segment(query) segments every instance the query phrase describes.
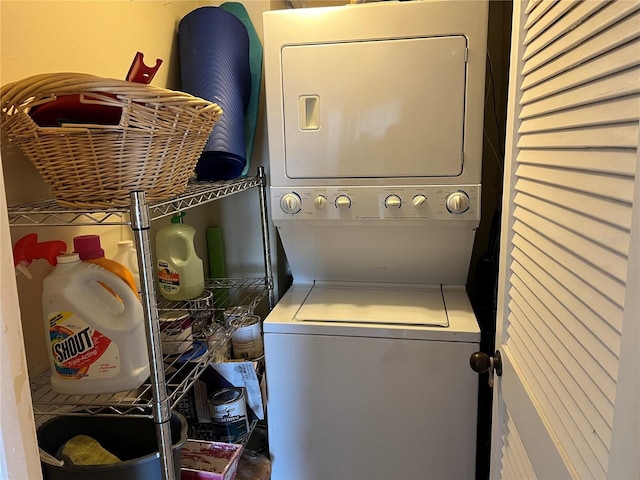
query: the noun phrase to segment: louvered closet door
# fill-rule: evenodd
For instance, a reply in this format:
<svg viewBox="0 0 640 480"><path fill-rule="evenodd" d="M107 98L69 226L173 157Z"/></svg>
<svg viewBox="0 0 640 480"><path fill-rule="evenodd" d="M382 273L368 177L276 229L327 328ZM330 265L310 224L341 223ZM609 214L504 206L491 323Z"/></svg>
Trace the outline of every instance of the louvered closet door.
<svg viewBox="0 0 640 480"><path fill-rule="evenodd" d="M519 1L515 0L510 82L496 348L501 351L504 367L495 389L491 478L516 479L577 479L640 479L639 413L639 284L640 218L638 168L640 101L640 1Z"/></svg>

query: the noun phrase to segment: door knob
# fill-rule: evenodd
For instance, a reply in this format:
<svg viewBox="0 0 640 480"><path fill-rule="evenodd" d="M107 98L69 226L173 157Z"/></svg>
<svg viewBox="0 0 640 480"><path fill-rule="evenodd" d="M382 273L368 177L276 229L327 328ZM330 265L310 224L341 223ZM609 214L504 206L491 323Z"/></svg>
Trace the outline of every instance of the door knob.
<svg viewBox="0 0 640 480"><path fill-rule="evenodd" d="M486 353L479 351L470 355L470 365L473 370L479 373L489 373L489 377L488 382L490 387L493 387L494 381L494 371L497 376L502 376L502 363L500 351L496 350L493 357L488 356Z"/></svg>

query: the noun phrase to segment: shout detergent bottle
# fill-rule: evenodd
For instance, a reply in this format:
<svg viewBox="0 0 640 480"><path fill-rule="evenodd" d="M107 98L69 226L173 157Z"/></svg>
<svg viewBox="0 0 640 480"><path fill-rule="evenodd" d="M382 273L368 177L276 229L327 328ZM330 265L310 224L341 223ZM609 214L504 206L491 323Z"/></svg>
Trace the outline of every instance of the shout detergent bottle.
<svg viewBox="0 0 640 480"><path fill-rule="evenodd" d="M149 368L142 306L135 292L116 275L98 265L82 262L77 253L58 255L55 270L44 279L42 304L46 339L51 370L51 385L55 392L66 394L92 394L111 393L132 390L140 386L149 377ZM104 286L116 294L111 294Z"/></svg>

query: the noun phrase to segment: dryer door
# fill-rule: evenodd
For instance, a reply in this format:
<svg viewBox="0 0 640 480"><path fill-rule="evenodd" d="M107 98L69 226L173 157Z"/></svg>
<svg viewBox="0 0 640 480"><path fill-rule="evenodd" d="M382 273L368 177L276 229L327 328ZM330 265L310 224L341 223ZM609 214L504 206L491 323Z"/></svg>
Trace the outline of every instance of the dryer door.
<svg viewBox="0 0 640 480"><path fill-rule="evenodd" d="M352 178L457 176L462 173L465 108L465 80L467 41L464 36L417 38L285 46L282 51L286 175L290 178Z"/></svg>

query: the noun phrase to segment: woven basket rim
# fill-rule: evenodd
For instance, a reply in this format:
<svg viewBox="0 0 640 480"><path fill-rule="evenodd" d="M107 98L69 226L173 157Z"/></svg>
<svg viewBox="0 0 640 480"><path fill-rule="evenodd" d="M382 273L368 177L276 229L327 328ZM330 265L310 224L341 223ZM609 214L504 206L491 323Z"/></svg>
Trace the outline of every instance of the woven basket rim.
<svg viewBox="0 0 640 480"><path fill-rule="evenodd" d="M6 85L0 88L0 114L2 118L0 125L6 131L10 138L16 127L13 123L18 122L27 126L31 135L42 134L71 134L80 131L113 131L114 125L89 124L67 125L59 127L41 127L29 115L30 108L52 101L63 95L88 95L92 98L88 103L122 108L123 112L120 123L114 127L133 128L127 121L131 112L145 110L151 118L162 110L167 111L182 112L189 111L189 115L213 115L216 122L223 113L218 104L187 93L144 84L80 73L66 73L42 74L34 75ZM24 128L19 128L21 132L23 137Z"/></svg>
<svg viewBox="0 0 640 480"><path fill-rule="evenodd" d="M179 99L191 99L208 104L214 103L182 91L169 89L148 84L144 84L106 77L102 77L90 74L73 72L59 72L57 73L46 73L34 75L3 85L0 89L0 97L2 97L2 107L6 106L8 99L21 98L28 98L38 95L58 95L87 92L125 94L133 95L137 93L143 98L156 96L160 98L175 97Z"/></svg>
<svg viewBox="0 0 640 480"><path fill-rule="evenodd" d="M50 188L59 203L66 206L93 207L105 207L128 204L131 188L145 190L150 198L157 200L169 198L183 191L213 127L223 113L217 104L190 94L150 85L100 77L93 75L67 72L54 74L39 74L0 87L0 125L9 139L17 144L33 164ZM106 105L123 107L120 123L115 125L81 124L46 127L38 126L29 113L29 108L66 94L86 94L96 92L97 104L103 99ZM87 167L90 162L95 162L95 166Z"/></svg>

